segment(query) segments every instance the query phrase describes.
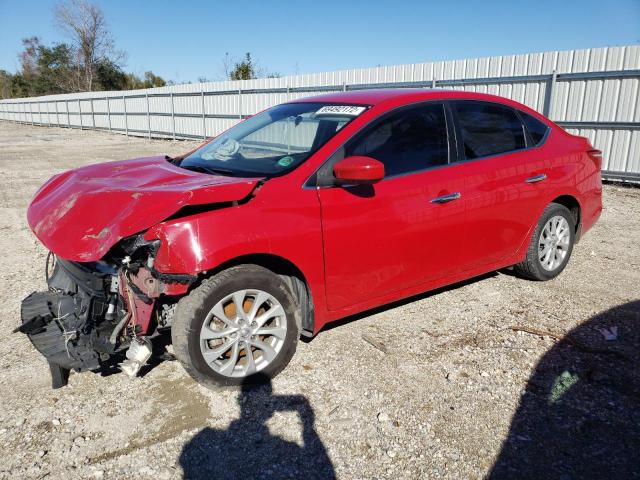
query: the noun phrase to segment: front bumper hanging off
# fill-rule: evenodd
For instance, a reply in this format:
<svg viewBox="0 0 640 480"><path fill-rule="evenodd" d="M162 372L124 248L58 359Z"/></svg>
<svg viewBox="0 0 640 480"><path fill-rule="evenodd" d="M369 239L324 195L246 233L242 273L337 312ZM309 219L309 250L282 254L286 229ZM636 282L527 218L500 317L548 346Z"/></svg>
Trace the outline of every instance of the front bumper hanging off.
<svg viewBox="0 0 640 480"><path fill-rule="evenodd" d="M135 376L151 354L150 345L146 337L152 334L157 326L154 320L155 307L158 299L164 290L164 282L154 277L150 269L138 266L134 269L112 266L101 262L86 264L57 259L52 274L47 280L49 291L33 293L23 300L21 310L22 323L16 330L28 335L33 345L46 359L50 366L53 389L66 385L70 370L79 371L111 369L131 346L135 347L120 367L128 374Z"/></svg>

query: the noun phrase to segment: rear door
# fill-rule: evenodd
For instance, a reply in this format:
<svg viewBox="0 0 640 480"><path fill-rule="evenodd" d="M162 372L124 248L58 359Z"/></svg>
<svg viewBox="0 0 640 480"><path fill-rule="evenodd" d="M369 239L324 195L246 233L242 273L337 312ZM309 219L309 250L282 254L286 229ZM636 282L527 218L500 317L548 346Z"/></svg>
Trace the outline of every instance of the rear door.
<svg viewBox="0 0 640 480"><path fill-rule="evenodd" d="M545 170L546 160L541 149L535 147L516 110L510 107L496 103L476 101L454 101L451 107L456 120L459 151L463 154L461 160L466 163L463 170L465 181L465 196L467 208L467 226L469 237L465 252L466 262L471 268L494 265L514 254L525 239L530 229L536 222L546 183Z"/></svg>
<svg viewBox="0 0 640 480"><path fill-rule="evenodd" d="M386 177L377 184L348 187L328 186L318 188L318 194L321 202L327 300L330 310L347 307L443 276L462 267L459 262L464 236L464 202L455 196L461 192L462 179L451 176L447 167L449 156L447 113L442 102L428 102L394 110L375 121L334 155L320 171L321 175L332 175L332 165L342 158L354 155L365 155L384 162ZM432 201L443 197L442 204ZM446 202L447 194L453 200Z"/></svg>

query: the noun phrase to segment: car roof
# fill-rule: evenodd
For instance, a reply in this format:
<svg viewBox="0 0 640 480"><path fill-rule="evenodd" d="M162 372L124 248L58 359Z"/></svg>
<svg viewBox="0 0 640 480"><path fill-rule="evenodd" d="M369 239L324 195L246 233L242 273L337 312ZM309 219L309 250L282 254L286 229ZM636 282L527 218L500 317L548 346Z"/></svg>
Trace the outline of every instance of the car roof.
<svg viewBox="0 0 640 480"><path fill-rule="evenodd" d="M390 88L386 89L372 89L338 92L309 97L304 98L292 101L292 103L311 102L320 102L365 105L374 106L390 100L405 100L407 103L416 101L444 99L462 99L488 101L500 103L512 106L521 109L530 110L528 107L503 97L487 94L455 90L437 89L402 88Z"/></svg>

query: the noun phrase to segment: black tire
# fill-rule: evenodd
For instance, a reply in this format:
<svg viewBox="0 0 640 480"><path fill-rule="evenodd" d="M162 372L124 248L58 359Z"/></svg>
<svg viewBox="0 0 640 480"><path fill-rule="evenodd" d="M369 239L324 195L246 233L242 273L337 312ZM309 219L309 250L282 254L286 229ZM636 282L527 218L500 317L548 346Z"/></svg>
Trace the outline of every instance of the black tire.
<svg viewBox="0 0 640 480"><path fill-rule="evenodd" d="M269 270L260 266L247 264L235 266L221 272L207 279L199 286L178 302L174 316L171 331L174 353L185 369L196 381L209 387L229 386L251 383L260 383L274 377L286 367L295 353L299 336L299 324L300 314L298 305L290 289L282 278ZM252 375L244 377L229 377L216 372L205 362L200 345L200 332L206 316L217 303L226 296L236 291L244 289L259 289L272 295L282 306L286 314L287 331L282 347L275 358L265 367Z"/></svg>
<svg viewBox="0 0 640 480"><path fill-rule="evenodd" d="M525 260L521 263L514 266L514 271L522 277L533 280L540 281L545 281L553 279L563 271L570 259L575 239L575 220L572 214L565 206L555 203L551 203L546 207L541 216L532 237L527 251ZM550 219L556 216L561 216L568 222L569 228L569 243L566 256L560 264L552 270L548 270L543 267L539 257L539 243L541 234L545 226Z"/></svg>

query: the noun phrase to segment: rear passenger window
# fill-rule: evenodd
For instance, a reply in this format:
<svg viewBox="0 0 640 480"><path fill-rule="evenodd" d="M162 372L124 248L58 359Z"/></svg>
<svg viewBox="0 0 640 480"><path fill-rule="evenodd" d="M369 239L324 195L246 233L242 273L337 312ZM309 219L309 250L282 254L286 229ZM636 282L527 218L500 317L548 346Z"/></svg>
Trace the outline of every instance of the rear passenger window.
<svg viewBox="0 0 640 480"><path fill-rule="evenodd" d="M403 109L397 112L392 113L356 139L346 147L346 156L362 155L371 157L382 162L385 167L385 177L394 176L427 169L436 166L448 164L448 148L447 129L443 104L423 104Z"/></svg>
<svg viewBox="0 0 640 480"><path fill-rule="evenodd" d="M549 129L549 127L529 114L523 112L519 112L522 119L532 140L535 146L541 143Z"/></svg>
<svg viewBox="0 0 640 480"><path fill-rule="evenodd" d="M455 105L466 159L471 159L504 153L525 148L525 139L523 126L514 110L500 105L482 102L457 102Z"/></svg>

